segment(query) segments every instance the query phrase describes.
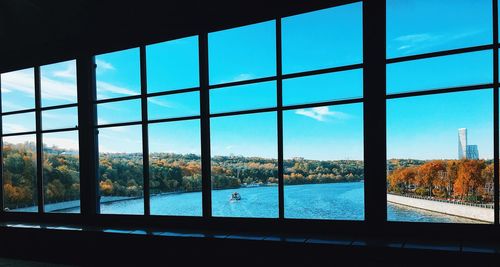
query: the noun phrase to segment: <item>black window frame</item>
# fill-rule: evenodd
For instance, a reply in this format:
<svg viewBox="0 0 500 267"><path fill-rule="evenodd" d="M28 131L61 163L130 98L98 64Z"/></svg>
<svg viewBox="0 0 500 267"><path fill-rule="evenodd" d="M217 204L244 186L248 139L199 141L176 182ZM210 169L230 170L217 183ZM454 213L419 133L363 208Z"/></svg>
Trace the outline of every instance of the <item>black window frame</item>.
<svg viewBox="0 0 500 267"><path fill-rule="evenodd" d="M35 88L38 100L35 109L2 113L3 115L35 111L37 118L36 131L30 133L35 134L40 141L43 133L75 129L51 130L41 131L41 111L66 107L78 107L79 120L80 160L81 177L92 177L81 180L81 214L51 214L43 212L43 196L39 198L39 212L34 214L5 212L0 209L0 220L18 220L40 222L55 222L129 226L144 225L156 226L217 227L254 230L326 232L350 230L356 233L383 231L394 233L408 233L409 229L432 229L436 232L453 234L458 229L475 229L487 232L492 229L499 229L499 88L499 66L498 5L497 0L492 0L493 24L493 44L386 59L386 2L376 0L341 0L319 5L312 5L299 11L282 10L274 19L276 23L276 76L214 85L208 85L208 33L215 30L200 24L198 28L199 70L199 87L147 94L146 65L146 46L154 42L126 44L119 49L113 48L105 52L112 52L136 47L140 48L141 93L136 95L96 101L95 60L94 53L84 51L76 56L77 62L78 103L49 107L40 107L40 64L35 65ZM494 185L495 219L493 225L473 225L440 223L388 222L387 217L386 174L386 101L393 98L481 89L493 87L494 109ZM119 215L99 214L98 188L97 119L96 104L141 98L141 121L112 124L106 126L142 125L143 137L143 162L145 170L149 170L148 123L200 119L201 127L202 182L203 217L198 217L150 215L149 202L149 171L144 172L145 215ZM291 219L284 219L283 160L283 110L363 102L363 110L365 194L365 221ZM210 137L210 118L224 116L255 113L274 110L278 115L278 169L279 191L279 219L244 218L213 218L211 212ZM326 69L283 75L281 68L281 19L288 16L362 1L363 17L363 63ZM484 50L493 50L493 83L488 84L386 95L386 64ZM282 107L282 79L354 69L363 68L363 98ZM270 108L213 114L209 113L209 90L231 86L255 83L266 81L277 81L277 106ZM148 121L147 114L147 97L184 93L200 90L200 115L196 116ZM38 195L42 194L41 170L37 174ZM171 38L166 33L163 41L175 40L192 34ZM41 151L38 147L37 145L37 161L41 161ZM256 20L255 22L269 21L269 18ZM227 29L226 25L217 30ZM0 192L3 196L3 185ZM1 205L4 198L0 197Z"/></svg>

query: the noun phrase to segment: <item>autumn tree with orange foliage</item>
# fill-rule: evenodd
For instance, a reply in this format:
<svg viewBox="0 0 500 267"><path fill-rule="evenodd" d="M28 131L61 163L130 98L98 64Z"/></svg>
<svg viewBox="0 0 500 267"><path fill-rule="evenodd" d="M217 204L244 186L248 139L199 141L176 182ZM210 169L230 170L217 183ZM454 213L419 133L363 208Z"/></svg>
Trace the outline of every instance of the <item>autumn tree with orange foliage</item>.
<svg viewBox="0 0 500 267"><path fill-rule="evenodd" d="M494 168L492 163L487 163L483 160L434 160L421 163L421 165L395 168L388 176L388 191L401 194L413 193L422 195L433 196L444 198L448 198L452 197L467 201L477 201L488 202L492 201L492 188L494 173ZM417 188L409 190L412 185Z"/></svg>

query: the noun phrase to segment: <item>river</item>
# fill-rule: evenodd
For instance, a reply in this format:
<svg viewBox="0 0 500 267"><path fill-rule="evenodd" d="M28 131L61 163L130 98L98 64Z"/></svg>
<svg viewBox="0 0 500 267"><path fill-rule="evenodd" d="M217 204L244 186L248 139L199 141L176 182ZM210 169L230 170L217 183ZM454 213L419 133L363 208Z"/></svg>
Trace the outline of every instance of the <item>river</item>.
<svg viewBox="0 0 500 267"><path fill-rule="evenodd" d="M364 203L363 182L350 182L348 183L314 184L285 186L285 218L313 219L364 220ZM278 186L273 186L254 187L222 190L213 190L212 195L212 210L213 216L222 217L243 217L274 218L278 217ZM194 192L190 193L183 193L156 195L151 197L151 214L160 215L201 216L202 212L201 197L201 192ZM480 223L472 220L388 203L388 221L467 223ZM143 199L132 199L101 204L101 212L107 214L143 214ZM236 190L243 198L239 201L230 201L230 196Z"/></svg>

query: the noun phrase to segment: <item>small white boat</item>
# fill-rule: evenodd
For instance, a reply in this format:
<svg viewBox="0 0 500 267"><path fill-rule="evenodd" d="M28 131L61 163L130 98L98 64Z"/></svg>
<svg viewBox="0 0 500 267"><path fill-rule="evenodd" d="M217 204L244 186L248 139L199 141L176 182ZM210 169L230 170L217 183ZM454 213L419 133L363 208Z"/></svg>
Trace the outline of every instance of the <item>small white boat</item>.
<svg viewBox="0 0 500 267"><path fill-rule="evenodd" d="M233 192L231 195L230 201L237 201L241 200L241 195L237 192Z"/></svg>

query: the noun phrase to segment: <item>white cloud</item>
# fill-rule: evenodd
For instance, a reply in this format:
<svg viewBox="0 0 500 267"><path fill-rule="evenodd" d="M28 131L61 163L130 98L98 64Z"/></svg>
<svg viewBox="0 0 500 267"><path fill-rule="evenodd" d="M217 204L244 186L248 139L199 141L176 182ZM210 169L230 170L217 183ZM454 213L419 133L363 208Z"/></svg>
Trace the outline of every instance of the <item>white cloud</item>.
<svg viewBox="0 0 500 267"><path fill-rule="evenodd" d="M301 115L308 117L309 117L318 121L327 121L328 118L347 119L349 118L349 115L345 113L337 111L331 111L330 112L329 107L313 107L315 108L305 109L300 109L295 112L296 114Z"/></svg>
<svg viewBox="0 0 500 267"><path fill-rule="evenodd" d="M115 70L114 66L110 63L103 60L97 59L95 60L98 70L104 70L102 71L109 70Z"/></svg>
<svg viewBox="0 0 500 267"><path fill-rule="evenodd" d="M9 92L16 91L21 92L30 96L34 98L34 74L31 68L30 69L22 70L2 74L2 91L6 93Z"/></svg>
<svg viewBox="0 0 500 267"><path fill-rule="evenodd" d="M175 106L171 103L152 98L148 98L148 102L155 104L159 106L165 107L167 108L171 108Z"/></svg>
<svg viewBox="0 0 500 267"><path fill-rule="evenodd" d="M417 33L399 36L393 40L397 43L397 50L403 51L407 53L412 53L417 52L420 50L425 50L437 46L441 45L461 39L468 38L482 33L482 31L470 31L454 33L439 34L429 33Z"/></svg>
<svg viewBox="0 0 500 267"><path fill-rule="evenodd" d="M101 81L97 81L97 88L105 92L109 92L118 94L129 95L137 95L138 93L126 88L117 86L106 82Z"/></svg>
<svg viewBox="0 0 500 267"><path fill-rule="evenodd" d="M23 70L2 74L2 93L19 93L27 97L34 98L34 73L30 70ZM41 80L41 89L42 99L63 100L71 102L76 102L76 81L71 82L52 79L46 76L42 75ZM12 107L20 106L14 103L10 103ZM67 73L61 75L72 75Z"/></svg>
<svg viewBox="0 0 500 267"><path fill-rule="evenodd" d="M436 36L432 36L432 35L427 33L424 33L420 34L413 34L400 36L394 39L397 41L402 42L415 43L427 41L436 38Z"/></svg>
<svg viewBox="0 0 500 267"><path fill-rule="evenodd" d="M76 68L75 64L69 63L68 62L67 67L65 70L54 71L52 74L54 77L69 78L73 79L76 78Z"/></svg>
<svg viewBox="0 0 500 267"><path fill-rule="evenodd" d="M25 106L24 106L14 103L11 102L6 100L2 100L2 105L5 110L17 110L28 109L31 107ZM32 102L33 106L31 108L35 107L34 106L34 102Z"/></svg>
<svg viewBox="0 0 500 267"><path fill-rule="evenodd" d="M247 80L254 79L255 77L256 76L250 73L241 73L228 80L221 80L220 83L226 83L242 81Z"/></svg>
<svg viewBox="0 0 500 267"><path fill-rule="evenodd" d="M59 100L63 100L69 102L77 102L77 91L76 80L72 82L65 82L49 78L45 76L41 76L41 94L43 99Z"/></svg>

